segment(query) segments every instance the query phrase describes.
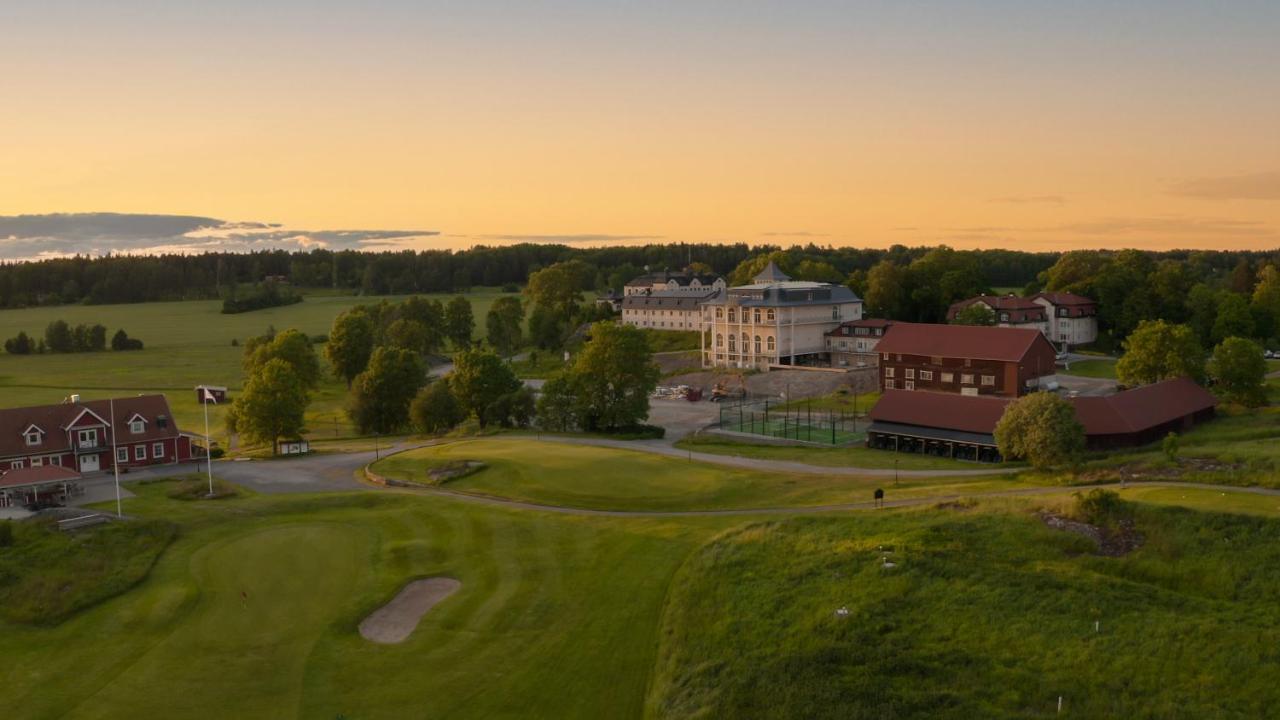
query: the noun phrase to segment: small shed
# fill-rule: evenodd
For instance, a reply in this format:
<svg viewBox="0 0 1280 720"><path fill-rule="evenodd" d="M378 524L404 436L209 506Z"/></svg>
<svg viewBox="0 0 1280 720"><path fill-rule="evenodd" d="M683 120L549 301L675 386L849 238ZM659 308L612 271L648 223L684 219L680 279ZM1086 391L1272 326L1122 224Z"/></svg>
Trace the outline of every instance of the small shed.
<svg viewBox="0 0 1280 720"><path fill-rule="evenodd" d="M309 443L306 439L291 439L287 440L281 440L277 442L277 453L280 455L293 455L306 454L310 452Z"/></svg>
<svg viewBox="0 0 1280 720"><path fill-rule="evenodd" d="M213 402L220 405L226 401L228 389L226 386L199 385L195 387L197 403L204 404L209 402L209 396L212 396Z"/></svg>

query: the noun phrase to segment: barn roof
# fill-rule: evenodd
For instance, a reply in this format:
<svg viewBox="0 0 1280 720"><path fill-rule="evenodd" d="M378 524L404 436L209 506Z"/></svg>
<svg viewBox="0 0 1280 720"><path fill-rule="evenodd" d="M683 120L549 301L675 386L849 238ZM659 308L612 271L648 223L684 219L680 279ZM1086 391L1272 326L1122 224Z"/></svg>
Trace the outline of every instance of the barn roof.
<svg viewBox="0 0 1280 720"><path fill-rule="evenodd" d="M872 421L985 434L991 433L1011 400L1007 398L986 396L967 396L951 393L899 390L886 390L868 414ZM894 333L898 332L896 324Z"/></svg>
<svg viewBox="0 0 1280 720"><path fill-rule="evenodd" d="M1039 342L1045 344L1050 352L1054 352L1053 347L1038 329L959 325L910 323L900 322L893 325L893 331L886 334L877 347L877 352L934 357L965 358L1014 362L1021 362Z"/></svg>
<svg viewBox="0 0 1280 720"><path fill-rule="evenodd" d="M69 468L53 465L43 465L12 470L0 474L0 487L15 487L60 482L79 479L80 474Z"/></svg>

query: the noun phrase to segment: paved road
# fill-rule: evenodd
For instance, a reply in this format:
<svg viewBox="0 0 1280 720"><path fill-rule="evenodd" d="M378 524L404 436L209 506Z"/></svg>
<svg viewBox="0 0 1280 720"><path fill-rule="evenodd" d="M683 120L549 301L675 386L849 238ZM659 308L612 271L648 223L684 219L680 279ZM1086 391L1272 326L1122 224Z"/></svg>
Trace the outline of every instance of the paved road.
<svg viewBox="0 0 1280 720"><path fill-rule="evenodd" d="M382 490L407 494L444 496L470 503L581 516L654 518L816 514L876 509L873 501L805 506L793 506L708 510L672 511L645 511L601 510L533 503L430 487L412 488L395 487ZM1070 486L1045 486L992 491L914 497L901 499L886 499L882 506L892 508L930 505L969 499L1053 495L1073 493L1096 488L1103 488L1122 492L1129 488L1175 488L1212 490L1227 493L1244 493L1268 496L1280 496L1280 489L1227 486L1199 483L1187 483L1171 481L1144 481L1128 483L1124 488L1113 483Z"/></svg>

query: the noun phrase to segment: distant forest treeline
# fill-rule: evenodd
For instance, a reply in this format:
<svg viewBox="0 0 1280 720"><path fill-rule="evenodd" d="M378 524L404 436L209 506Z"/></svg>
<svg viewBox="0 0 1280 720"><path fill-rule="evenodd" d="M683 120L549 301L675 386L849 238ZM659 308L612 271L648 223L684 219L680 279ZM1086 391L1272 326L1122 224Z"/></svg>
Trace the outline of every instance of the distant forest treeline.
<svg viewBox="0 0 1280 720"><path fill-rule="evenodd" d="M645 269L683 269L690 260L710 266L715 272L727 275L750 256L783 249L777 246L737 244L659 244L590 248L540 244L525 244L454 251L363 252L351 250L275 251L189 255L82 257L0 264L0 308L71 303L105 304L222 297L223 289L239 283L257 283L270 276L286 276L294 286L333 288L369 294L403 294L461 291L477 286L523 285L531 272L564 260L581 260L595 268L597 288L616 288ZM976 261L986 283L992 287L1025 287L1056 263L1061 253L994 250L961 251ZM796 266L806 260L827 262L843 275L867 271L885 259L903 267L926 254L931 248L896 245L886 249L832 248L807 245L784 250ZM1191 260L1212 272L1228 273L1243 260L1256 265L1268 258L1267 252L1173 251L1149 254L1153 260Z"/></svg>

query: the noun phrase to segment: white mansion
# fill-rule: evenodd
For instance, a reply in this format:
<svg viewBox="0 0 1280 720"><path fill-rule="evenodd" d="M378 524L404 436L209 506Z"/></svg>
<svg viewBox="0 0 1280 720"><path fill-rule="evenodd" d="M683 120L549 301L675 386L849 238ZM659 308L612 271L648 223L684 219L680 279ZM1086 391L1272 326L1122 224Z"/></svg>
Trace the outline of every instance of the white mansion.
<svg viewBox="0 0 1280 720"><path fill-rule="evenodd" d="M827 351L826 333L842 324L862 318L862 301L847 287L826 283L793 281L771 263L748 285L722 289L701 302L702 367L722 367L767 369L771 366L821 364Z"/></svg>

